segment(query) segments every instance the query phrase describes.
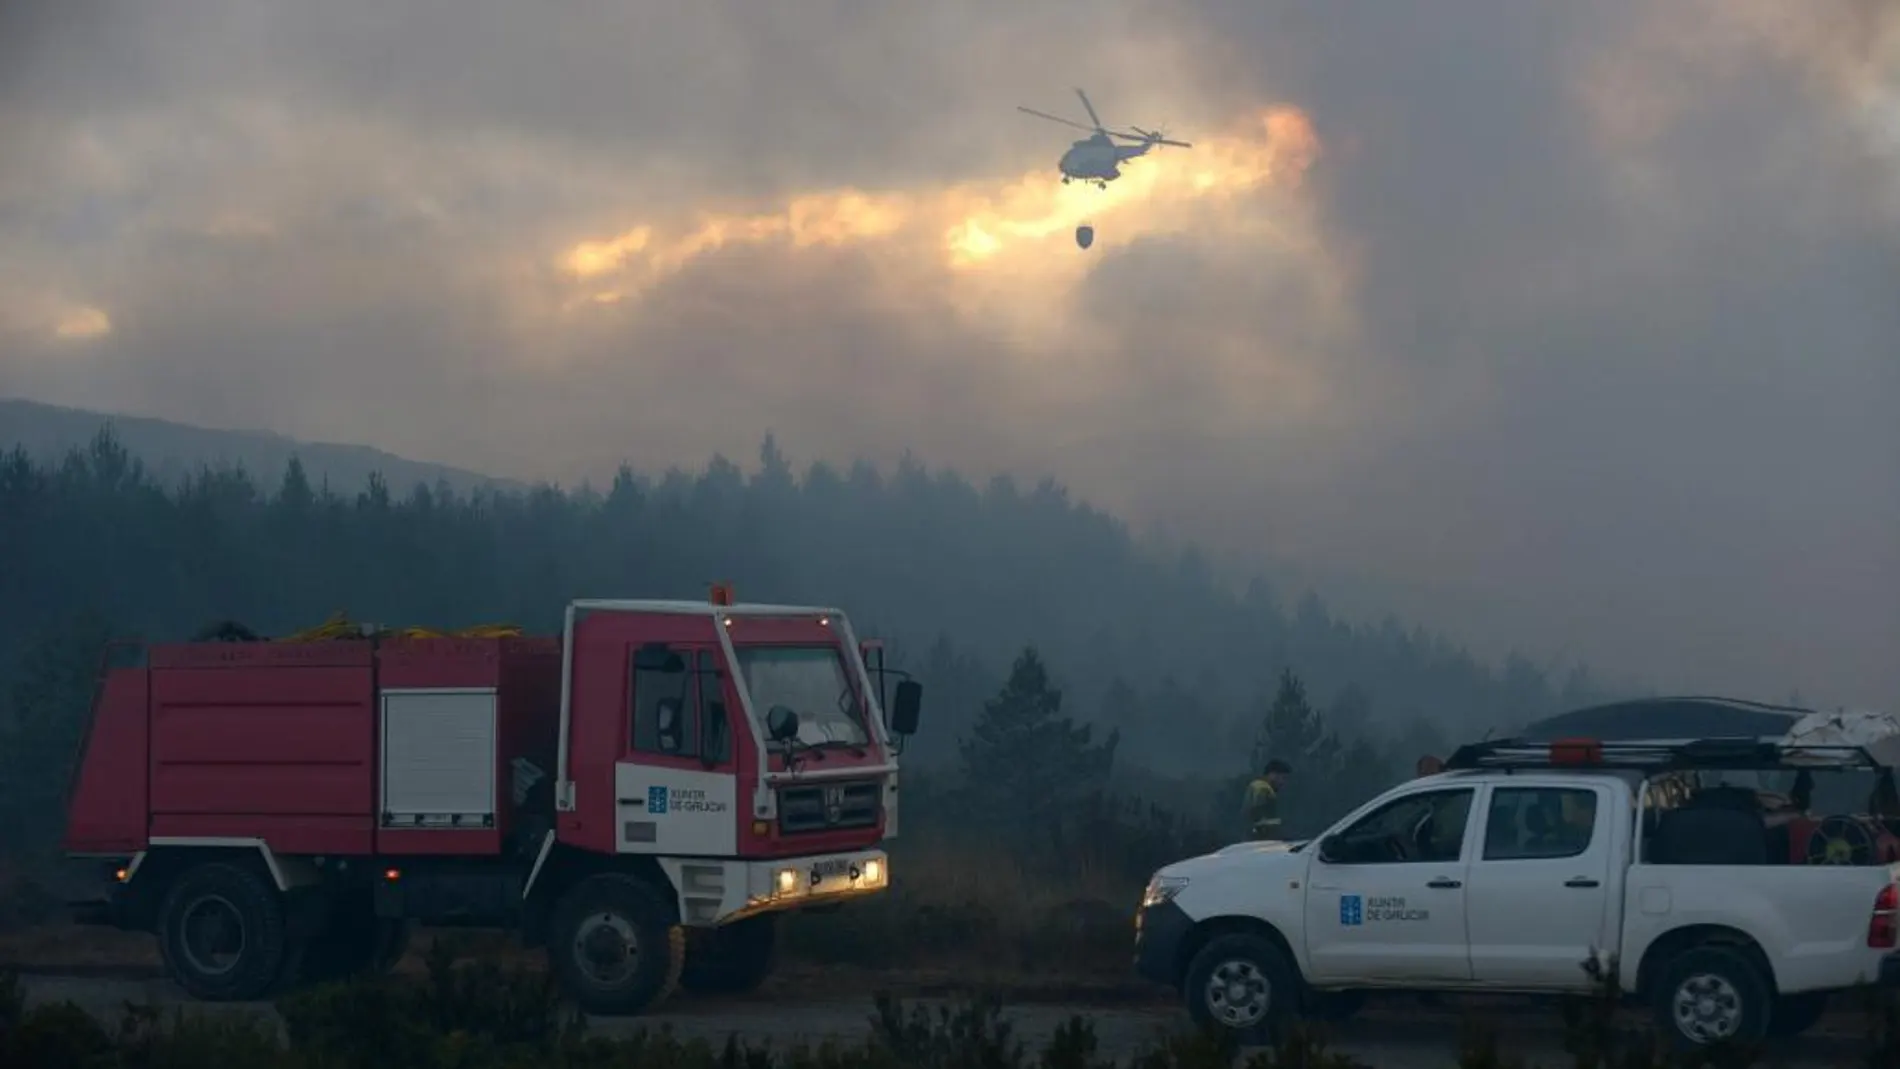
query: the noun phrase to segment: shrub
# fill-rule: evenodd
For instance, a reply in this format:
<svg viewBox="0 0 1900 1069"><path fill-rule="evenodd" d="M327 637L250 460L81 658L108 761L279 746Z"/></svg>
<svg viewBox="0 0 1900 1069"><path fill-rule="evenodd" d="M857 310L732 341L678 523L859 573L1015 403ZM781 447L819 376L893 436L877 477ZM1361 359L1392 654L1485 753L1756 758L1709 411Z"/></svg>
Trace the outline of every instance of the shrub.
<svg viewBox="0 0 1900 1069"><path fill-rule="evenodd" d="M927 1009L886 996L876 997L867 1040L774 1048L730 1039L722 1046L678 1039L662 1028L615 1039L589 1033L538 972L458 959L446 942L433 950L423 977L361 980L296 994L279 1003L283 1034L251 1018L221 1013L161 1013L129 1005L116 1032L76 1006L60 1003L24 1010L17 983L0 976L0 1064L12 1069L353 1069L399 1065L416 1069L1027 1069L1104 1069L1114 1063L1102 1050L1088 1019L1072 1018L1037 1052L1017 1037L997 995L978 993L952 1006ZM1625 1041L1612 1022L1616 1001L1606 986L1601 998L1579 1000L1567 1010L1568 1048L1577 1069L1726 1069L1753 1064L1754 1052L1724 1049L1686 1058L1659 1055L1650 1040ZM1137 1069L1227 1069L1237 1062L1234 1043L1220 1035L1182 1031L1164 1036L1130 1062ZM1245 1069L1374 1069L1330 1049L1321 1029L1294 1026L1275 1047L1250 1054ZM1465 1035L1458 1069L1500 1069L1522 1063L1500 1054L1495 1035L1474 1022ZM1869 1003L1875 1017L1867 1065L1890 1065L1897 1010L1891 997Z"/></svg>
<svg viewBox="0 0 1900 1069"><path fill-rule="evenodd" d="M23 873L15 873L0 867L0 933L44 925L59 919L65 908L64 902L41 882Z"/></svg>

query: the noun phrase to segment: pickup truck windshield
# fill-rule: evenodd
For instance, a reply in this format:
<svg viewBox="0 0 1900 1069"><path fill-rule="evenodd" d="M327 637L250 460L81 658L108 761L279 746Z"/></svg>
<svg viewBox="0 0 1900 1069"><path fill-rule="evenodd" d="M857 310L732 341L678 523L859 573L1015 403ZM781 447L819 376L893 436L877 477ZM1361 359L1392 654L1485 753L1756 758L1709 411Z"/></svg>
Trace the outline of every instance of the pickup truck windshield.
<svg viewBox="0 0 1900 1069"><path fill-rule="evenodd" d="M869 740L860 699L837 649L831 647L741 646L736 649L739 667L762 730L770 708L782 704L797 713L799 720L799 741L810 746L828 745L863 747Z"/></svg>

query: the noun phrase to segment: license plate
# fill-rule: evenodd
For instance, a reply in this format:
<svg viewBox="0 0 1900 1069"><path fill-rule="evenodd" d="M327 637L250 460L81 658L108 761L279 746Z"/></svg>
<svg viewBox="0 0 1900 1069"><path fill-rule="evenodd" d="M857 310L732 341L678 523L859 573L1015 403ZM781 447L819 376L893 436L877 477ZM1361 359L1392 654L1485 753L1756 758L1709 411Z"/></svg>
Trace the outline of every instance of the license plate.
<svg viewBox="0 0 1900 1069"><path fill-rule="evenodd" d="M815 863L812 867L811 872L812 882L815 884L826 878L846 875L853 866L848 859L828 859Z"/></svg>

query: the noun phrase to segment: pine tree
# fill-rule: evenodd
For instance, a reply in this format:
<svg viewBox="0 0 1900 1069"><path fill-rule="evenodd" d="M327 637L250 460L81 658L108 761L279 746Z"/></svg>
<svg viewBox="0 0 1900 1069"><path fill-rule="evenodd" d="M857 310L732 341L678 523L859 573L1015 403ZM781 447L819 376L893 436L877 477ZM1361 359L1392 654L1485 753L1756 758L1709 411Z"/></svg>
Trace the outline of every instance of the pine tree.
<svg viewBox="0 0 1900 1069"><path fill-rule="evenodd" d="M1253 768L1256 772L1272 759L1286 761L1298 771L1327 775L1341 748L1338 738L1329 731L1322 717L1310 705L1304 683L1287 668L1281 675L1274 698L1261 714L1253 752Z"/></svg>
<svg viewBox="0 0 1900 1069"><path fill-rule="evenodd" d="M1260 774L1269 760L1283 760L1295 770L1280 807L1284 834L1297 837L1314 833L1386 784L1376 753L1369 745L1344 746L1324 717L1311 706L1304 683L1289 669L1282 671L1273 699L1256 704L1256 733L1249 770L1230 781L1217 809L1217 817L1237 834L1243 830L1239 804L1249 781Z"/></svg>
<svg viewBox="0 0 1900 1069"><path fill-rule="evenodd" d="M1013 846L1031 848L1044 843L1106 788L1119 736L1114 732L1097 743L1091 725L1077 725L1071 717L1061 715L1062 693L1052 685L1046 666L1032 645L1017 656L1005 687L987 702L959 749L970 809L979 817L983 831L1006 836Z"/></svg>
<svg viewBox="0 0 1900 1069"><path fill-rule="evenodd" d="M309 482L306 470L298 457L292 456L287 464L276 500L277 506L296 519L302 519L308 514L315 502L315 494Z"/></svg>
<svg viewBox="0 0 1900 1069"><path fill-rule="evenodd" d="M4 714L0 719L0 812L10 816L0 831L0 852L48 850L55 846L63 828L68 783L91 712L91 702L110 631L98 618L80 615L47 632L27 647L7 692ZM36 814L36 820L16 819L23 814Z"/></svg>

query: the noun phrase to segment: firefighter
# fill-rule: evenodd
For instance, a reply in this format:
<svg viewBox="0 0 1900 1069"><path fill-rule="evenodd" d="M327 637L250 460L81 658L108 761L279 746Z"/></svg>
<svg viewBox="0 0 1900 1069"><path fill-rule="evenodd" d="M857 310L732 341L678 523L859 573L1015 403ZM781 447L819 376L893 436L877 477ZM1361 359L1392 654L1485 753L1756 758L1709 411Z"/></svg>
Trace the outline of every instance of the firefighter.
<svg viewBox="0 0 1900 1069"><path fill-rule="evenodd" d="M1292 772L1290 765L1278 758L1266 762L1262 775L1250 781L1246 793L1244 807L1250 828L1250 837L1255 840L1268 840L1280 838L1279 794Z"/></svg>

